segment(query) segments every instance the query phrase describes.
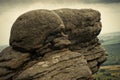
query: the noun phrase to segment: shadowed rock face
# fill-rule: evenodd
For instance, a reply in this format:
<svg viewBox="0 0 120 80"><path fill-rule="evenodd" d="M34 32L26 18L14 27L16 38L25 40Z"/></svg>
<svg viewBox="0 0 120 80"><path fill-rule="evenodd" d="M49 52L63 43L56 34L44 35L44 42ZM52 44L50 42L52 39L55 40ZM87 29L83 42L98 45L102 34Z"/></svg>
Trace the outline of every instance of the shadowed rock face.
<svg viewBox="0 0 120 80"><path fill-rule="evenodd" d="M13 25L11 30L10 41L10 46L4 49L0 54L0 80L94 80L89 78L93 75L92 74L97 72L100 66L106 59L106 52L102 46L101 46L97 37L101 30L100 13L97 11L90 9L59 9L57 10L36 10L25 13L19 17L18 18Z"/></svg>

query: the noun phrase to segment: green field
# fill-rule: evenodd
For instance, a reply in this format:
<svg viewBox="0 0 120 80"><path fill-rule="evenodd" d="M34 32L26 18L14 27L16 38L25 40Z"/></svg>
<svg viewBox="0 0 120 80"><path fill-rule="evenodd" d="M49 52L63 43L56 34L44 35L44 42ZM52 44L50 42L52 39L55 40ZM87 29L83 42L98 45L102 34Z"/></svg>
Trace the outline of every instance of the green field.
<svg viewBox="0 0 120 80"><path fill-rule="evenodd" d="M116 65L112 66L102 66L98 73L96 73L93 77L97 80L120 80L120 65Z"/></svg>
<svg viewBox="0 0 120 80"><path fill-rule="evenodd" d="M108 56L107 61L102 65L106 65L104 66L109 65L120 65L120 43L115 44L103 45L107 52L108 52Z"/></svg>

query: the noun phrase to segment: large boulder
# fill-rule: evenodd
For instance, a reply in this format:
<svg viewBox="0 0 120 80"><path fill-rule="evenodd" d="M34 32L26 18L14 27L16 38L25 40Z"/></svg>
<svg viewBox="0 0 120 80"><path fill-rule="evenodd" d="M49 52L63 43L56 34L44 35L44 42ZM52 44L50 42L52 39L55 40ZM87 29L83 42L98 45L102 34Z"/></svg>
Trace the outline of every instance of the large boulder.
<svg viewBox="0 0 120 80"><path fill-rule="evenodd" d="M70 40L74 43L76 39L76 42L80 43L89 41L96 37L100 32L101 30L100 14L98 11L90 9L79 9L81 10L77 9L58 9L53 11L55 12L60 16L64 23L66 31L65 29L65 33L68 34Z"/></svg>
<svg viewBox="0 0 120 80"><path fill-rule="evenodd" d="M76 9L58 9L53 11L55 12L60 16L64 23L65 27L65 34L69 35L68 36L68 38L71 42L71 46L70 44L69 49L75 52L78 52L84 55L92 72L92 73L96 73L98 70L101 64L107 59L106 56L107 56L106 53L105 49L102 46L101 48L101 44L99 42L99 38L98 40L97 36L100 32L102 27L100 20L100 18L101 14L97 11L92 9L80 9L82 10Z"/></svg>
<svg viewBox="0 0 120 80"><path fill-rule="evenodd" d="M101 30L102 26L100 20L100 14L98 11L90 9L67 9L49 10L45 10L41 9L43 10L36 10L30 11L21 15L15 22L12 27L11 31L10 40L10 46L6 48L1 52L0 53L0 80L94 80L90 77L98 71L100 66L106 59L106 52L99 42L99 40L97 37Z"/></svg>
<svg viewBox="0 0 120 80"><path fill-rule="evenodd" d="M10 45L15 49L19 50L23 52L31 52L39 48L43 47L44 44L46 39L50 33L58 34L63 27L64 29L64 26L62 20L53 12L49 10L32 10L34 11L30 11L26 13L25 13L19 17L18 18L13 25L11 30L10 41Z"/></svg>

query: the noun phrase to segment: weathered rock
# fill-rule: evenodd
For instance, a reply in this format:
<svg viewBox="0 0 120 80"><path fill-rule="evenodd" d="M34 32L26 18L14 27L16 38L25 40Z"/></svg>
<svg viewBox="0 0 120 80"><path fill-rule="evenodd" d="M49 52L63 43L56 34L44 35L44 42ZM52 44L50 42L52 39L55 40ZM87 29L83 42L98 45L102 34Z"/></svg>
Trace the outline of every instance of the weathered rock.
<svg viewBox="0 0 120 80"><path fill-rule="evenodd" d="M94 38L100 33L101 29L100 14L99 12L91 9L84 9L78 10L80 9L57 9L59 10L54 10L62 19L64 23L65 27L66 28L65 33L70 34L68 35L70 40L74 43L75 39L77 43L81 42L86 42L93 39Z"/></svg>
<svg viewBox="0 0 120 80"><path fill-rule="evenodd" d="M36 49L43 47L44 44L46 39L51 33L54 34L58 34L64 27L62 20L53 12L48 10L35 10L28 12L20 16L15 22L12 27L11 32L10 40L10 44L13 48L24 52L28 51L31 52L35 50Z"/></svg>
<svg viewBox="0 0 120 80"><path fill-rule="evenodd" d="M8 47L0 53L0 72L3 72L1 73L0 74L0 80L10 80L8 79L15 80L27 80L25 79L34 80L57 80L55 79L62 80L67 80L71 79L76 80L79 78L85 77L86 79L90 77L91 76L91 72L88 66L87 67L87 62L85 58L82 54L76 52L72 52L67 49L55 51L48 53L41 59L34 63L34 65L28 66L33 60L31 60L30 55L29 53L22 53L14 50L10 47Z"/></svg>
<svg viewBox="0 0 120 80"><path fill-rule="evenodd" d="M28 68L21 73L17 76L15 76L17 77L13 79L16 80L27 80L25 79L34 80L77 80L78 78L87 77L91 76L91 72L88 66L87 67L87 62L84 57L84 55L83 57L80 53L74 52L72 52L68 50L59 50L61 51L57 51L46 54L46 57L45 55L44 60L39 62L32 66L33 67Z"/></svg>
<svg viewBox="0 0 120 80"><path fill-rule="evenodd" d="M9 47L3 50L0 54L0 80L93 80L93 78L91 78L92 74L96 73L98 70L100 66L106 59L106 52L99 42L99 40L97 37L101 30L100 13L97 11L90 9L59 9L57 10L52 10L54 11L46 10L36 10L28 12L20 16L15 22L11 30L10 43L11 47Z"/></svg>
<svg viewBox="0 0 120 80"><path fill-rule="evenodd" d="M106 51L101 47L98 39L97 36L100 32L101 30L102 24L101 26L100 17L100 13L97 11L90 9L80 9L82 10L76 9L57 9L59 10L54 10L62 19L64 23L65 27L65 32L68 36L68 37L71 42L71 46L69 48L70 50L78 52L84 55L86 59L88 62L89 66L93 73L98 72L96 71L100 68L98 68L106 59ZM94 69L93 67L95 67L95 71ZM94 65L91 65L92 64Z"/></svg>
<svg viewBox="0 0 120 80"><path fill-rule="evenodd" d="M97 67L97 69L95 68L95 70L93 73L94 74L94 72L97 72L96 70L98 70L101 64L105 61L106 61L107 57L107 54L105 50L99 43L100 42L94 42L93 44L93 41L97 41L95 40L93 40L91 41L83 44L86 46L82 47L84 46L80 44L76 44L76 47L75 45L69 48L72 50L72 51L82 53L80 54L84 55L88 63L88 65L93 72L94 67L96 67ZM92 45L91 43L92 42Z"/></svg>
<svg viewBox="0 0 120 80"><path fill-rule="evenodd" d="M22 53L18 51L14 50L10 47L8 47L4 49L0 54L0 80L6 80L10 78L11 76L15 75L16 72L20 70L18 69L21 69L24 64L30 59L30 57L29 53Z"/></svg>

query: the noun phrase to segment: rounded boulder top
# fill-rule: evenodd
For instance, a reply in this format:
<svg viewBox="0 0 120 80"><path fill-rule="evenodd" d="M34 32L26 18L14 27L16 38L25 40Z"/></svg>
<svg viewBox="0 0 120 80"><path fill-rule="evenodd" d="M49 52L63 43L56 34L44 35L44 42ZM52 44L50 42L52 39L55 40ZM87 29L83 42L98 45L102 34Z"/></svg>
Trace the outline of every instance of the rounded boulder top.
<svg viewBox="0 0 120 80"><path fill-rule="evenodd" d="M17 49L23 51L32 51L38 48L42 47L43 44L48 34L49 34L56 30L60 30L65 27L64 26L64 25L62 21L57 14L52 11L48 10L40 9L42 10L36 10L30 11L21 15L21 16L17 18L17 19L13 25L11 30L10 41L10 45L17 50Z"/></svg>

